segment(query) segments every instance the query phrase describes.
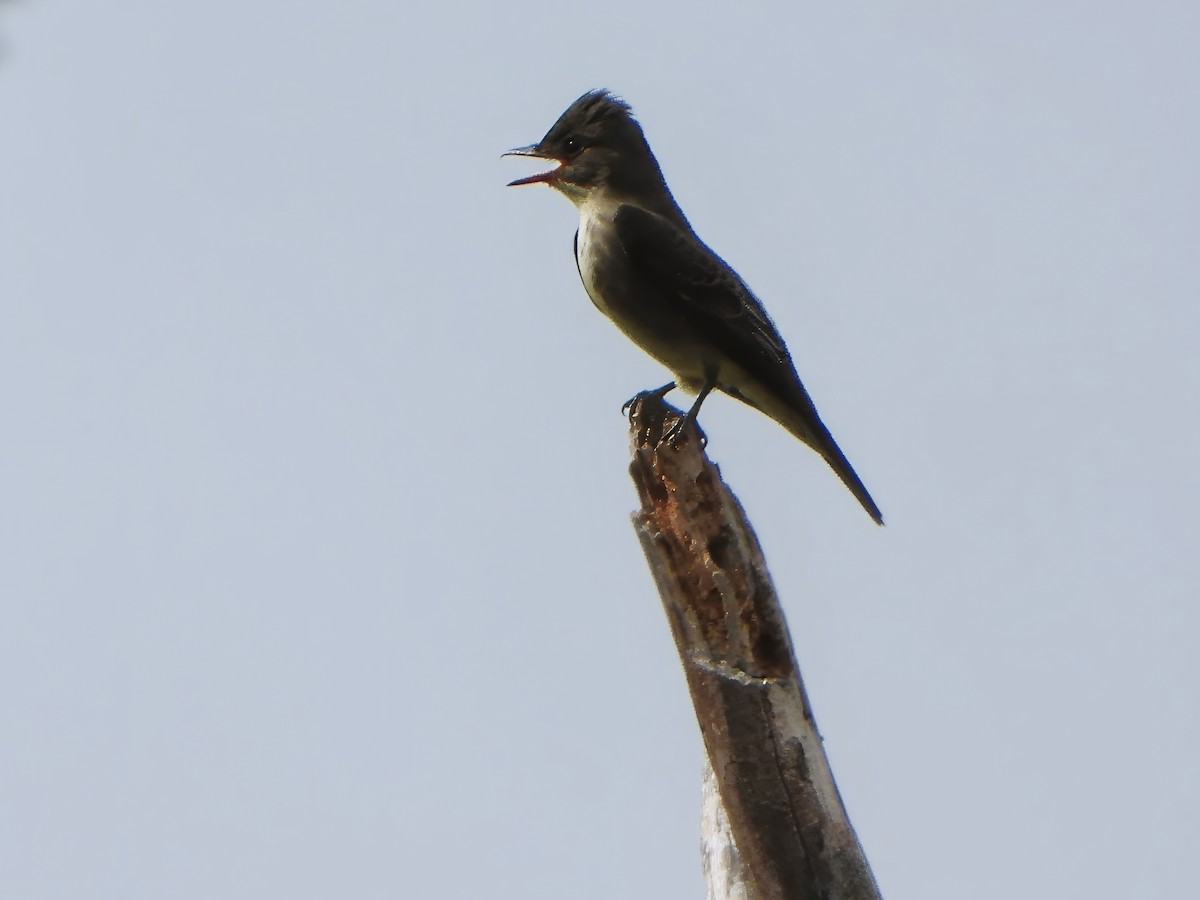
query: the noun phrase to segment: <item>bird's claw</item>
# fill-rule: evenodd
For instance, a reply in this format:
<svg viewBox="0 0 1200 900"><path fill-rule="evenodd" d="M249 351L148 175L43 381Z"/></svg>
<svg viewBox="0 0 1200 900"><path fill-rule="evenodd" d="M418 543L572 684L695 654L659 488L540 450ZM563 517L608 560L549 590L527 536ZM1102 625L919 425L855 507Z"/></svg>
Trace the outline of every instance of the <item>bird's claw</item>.
<svg viewBox="0 0 1200 900"><path fill-rule="evenodd" d="M676 419L672 425L663 433L658 445L661 446L665 444L676 450L679 448L679 444L686 432L689 422L688 416L683 416ZM707 435L694 420L690 422L694 426L700 448L706 448L708 441Z"/></svg>
<svg viewBox="0 0 1200 900"><path fill-rule="evenodd" d="M646 398L651 397L660 400L668 393L676 388L676 382L671 382L661 387L649 390L640 391L624 403L621 408L622 414L628 416L633 407L640 401Z"/></svg>
<svg viewBox="0 0 1200 900"><path fill-rule="evenodd" d="M683 434L685 429L685 418L681 417L676 420L662 435L659 445L665 444L669 446L673 449L678 449L679 441Z"/></svg>

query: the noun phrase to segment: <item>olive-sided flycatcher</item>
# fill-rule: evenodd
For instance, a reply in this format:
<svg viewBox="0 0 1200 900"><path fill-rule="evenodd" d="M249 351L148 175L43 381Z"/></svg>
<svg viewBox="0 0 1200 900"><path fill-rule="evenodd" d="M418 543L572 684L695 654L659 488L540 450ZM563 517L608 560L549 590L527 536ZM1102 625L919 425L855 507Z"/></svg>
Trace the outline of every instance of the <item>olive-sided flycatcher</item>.
<svg viewBox="0 0 1200 900"><path fill-rule="evenodd" d="M593 303L631 339L674 373L675 381L655 391L659 396L678 386L698 396L687 414L663 438L674 442L713 389L718 389L767 414L822 456L876 522L882 524L881 512L820 418L797 373L786 346L764 308L738 275L697 237L666 184L658 164L628 104L605 91L591 91L574 102L538 143L508 153L558 161L556 169L510 182L510 186L543 183L561 192L579 208L580 222L575 238L575 259L584 286Z"/></svg>

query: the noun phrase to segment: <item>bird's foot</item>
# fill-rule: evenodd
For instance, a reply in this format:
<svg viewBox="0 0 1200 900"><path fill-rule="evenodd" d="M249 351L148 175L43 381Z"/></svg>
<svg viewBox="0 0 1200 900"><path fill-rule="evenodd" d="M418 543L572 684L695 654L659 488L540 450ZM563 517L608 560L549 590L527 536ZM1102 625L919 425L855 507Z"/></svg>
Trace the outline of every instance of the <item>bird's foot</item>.
<svg viewBox="0 0 1200 900"><path fill-rule="evenodd" d="M687 430L689 423L693 425L698 439L700 448L705 448L708 443L708 438L698 424L685 415L678 418L663 434L658 445L666 444L673 449L677 449Z"/></svg>
<svg viewBox="0 0 1200 900"><path fill-rule="evenodd" d="M663 433L658 446L665 444L669 446L673 449L678 449L678 445L686 427L686 417L680 417Z"/></svg>
<svg viewBox="0 0 1200 900"><path fill-rule="evenodd" d="M622 414L628 416L635 405L644 399L652 397L660 400L668 393L676 387L676 382L671 382L659 388L640 392L636 394L624 403L621 408Z"/></svg>

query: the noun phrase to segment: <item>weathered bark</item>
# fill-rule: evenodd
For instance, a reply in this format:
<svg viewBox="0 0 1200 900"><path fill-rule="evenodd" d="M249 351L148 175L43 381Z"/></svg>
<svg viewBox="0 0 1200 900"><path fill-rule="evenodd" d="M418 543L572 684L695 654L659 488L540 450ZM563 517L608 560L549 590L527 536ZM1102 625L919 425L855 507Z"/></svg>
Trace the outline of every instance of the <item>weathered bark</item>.
<svg viewBox="0 0 1200 900"><path fill-rule="evenodd" d="M706 887L706 900L759 900L733 839L729 821L721 800L715 774L709 760L705 757L702 776L701 807L701 833L702 869Z"/></svg>
<svg viewBox="0 0 1200 900"><path fill-rule="evenodd" d="M660 399L648 395L637 399L630 409L633 457L631 471L643 508L633 517L680 653L723 811L706 809L705 866L710 898L745 898L749 900L880 900L878 889L838 793L802 683L785 620L755 536L739 504L704 453L700 432L690 426L676 447L658 446L663 430L682 414ZM720 833L725 819L732 842Z"/></svg>

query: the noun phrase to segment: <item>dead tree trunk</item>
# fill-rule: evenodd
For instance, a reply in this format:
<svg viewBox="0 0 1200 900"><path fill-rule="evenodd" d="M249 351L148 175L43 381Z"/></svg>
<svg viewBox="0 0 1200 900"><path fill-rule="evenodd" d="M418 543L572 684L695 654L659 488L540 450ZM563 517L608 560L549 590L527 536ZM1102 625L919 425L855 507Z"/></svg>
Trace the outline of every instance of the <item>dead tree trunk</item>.
<svg viewBox="0 0 1200 900"><path fill-rule="evenodd" d="M706 770L703 827L704 865L709 897L751 900L880 900L878 888L838 793L795 660L789 633L756 537L739 504L705 454L699 432L689 427L677 449L657 446L662 433L682 413L650 395L637 399L631 409L633 459L630 470L643 506L633 520L657 584L683 664L706 749L711 775Z"/></svg>

